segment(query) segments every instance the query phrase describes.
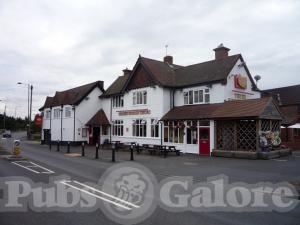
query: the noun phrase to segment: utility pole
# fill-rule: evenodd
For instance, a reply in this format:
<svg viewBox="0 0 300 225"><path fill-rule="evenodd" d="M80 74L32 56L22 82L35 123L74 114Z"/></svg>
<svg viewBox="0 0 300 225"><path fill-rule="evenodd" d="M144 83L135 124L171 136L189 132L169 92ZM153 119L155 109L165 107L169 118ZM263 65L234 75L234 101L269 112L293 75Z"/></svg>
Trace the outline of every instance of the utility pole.
<svg viewBox="0 0 300 225"><path fill-rule="evenodd" d="M4 132L6 129L6 106L5 104L4 113L4 121L3 119L4 123L3 121Z"/></svg>
<svg viewBox="0 0 300 225"><path fill-rule="evenodd" d="M22 84L27 85L28 89L28 114L27 118L28 122L27 127L28 125L27 130L27 137L30 138L31 136L31 120L32 104L32 96L33 86L31 84L27 83L18 82L17 84Z"/></svg>
<svg viewBox="0 0 300 225"><path fill-rule="evenodd" d="M32 97L33 87L34 86L30 85L30 108L29 123L29 139L31 139L31 122L32 108Z"/></svg>
<svg viewBox="0 0 300 225"><path fill-rule="evenodd" d="M6 120L5 122L6 118L6 105L4 102L4 107L3 120L3 128L5 132L6 124ZM3 101L4 100L0 100L2 103Z"/></svg>

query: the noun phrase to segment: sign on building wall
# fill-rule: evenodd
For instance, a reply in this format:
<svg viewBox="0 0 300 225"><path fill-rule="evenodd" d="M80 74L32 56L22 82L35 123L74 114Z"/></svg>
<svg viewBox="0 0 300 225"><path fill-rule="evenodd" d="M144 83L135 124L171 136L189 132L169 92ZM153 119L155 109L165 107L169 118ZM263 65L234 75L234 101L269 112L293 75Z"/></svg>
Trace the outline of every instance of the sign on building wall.
<svg viewBox="0 0 300 225"><path fill-rule="evenodd" d="M43 118L41 115L35 115L34 122L36 126L41 127L42 126Z"/></svg>
<svg viewBox="0 0 300 225"><path fill-rule="evenodd" d="M235 88L242 89L246 89L247 87L247 76L243 76L240 74L236 75L234 77L234 84Z"/></svg>
<svg viewBox="0 0 300 225"><path fill-rule="evenodd" d="M117 111L119 114L119 116L134 115L142 115L149 114L152 112L148 109L140 109L136 110L127 110Z"/></svg>

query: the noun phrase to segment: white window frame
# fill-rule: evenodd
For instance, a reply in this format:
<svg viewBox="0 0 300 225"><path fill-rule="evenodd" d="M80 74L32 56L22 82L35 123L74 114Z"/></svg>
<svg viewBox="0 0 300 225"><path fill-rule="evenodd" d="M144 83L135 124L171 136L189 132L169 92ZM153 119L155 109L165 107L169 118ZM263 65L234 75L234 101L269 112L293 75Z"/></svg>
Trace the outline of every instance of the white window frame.
<svg viewBox="0 0 300 225"><path fill-rule="evenodd" d="M247 99L247 95L242 93L234 93L234 98L237 100L246 100Z"/></svg>
<svg viewBox="0 0 300 225"><path fill-rule="evenodd" d="M72 108L70 106L66 106L68 107L65 107L65 116L66 118L70 118L72 114Z"/></svg>
<svg viewBox="0 0 300 225"><path fill-rule="evenodd" d="M45 113L45 117L46 119L50 119L51 117L51 110L46 110Z"/></svg>
<svg viewBox="0 0 300 225"><path fill-rule="evenodd" d="M55 108L53 111L53 118L57 119L61 117L61 109L59 108Z"/></svg>
<svg viewBox="0 0 300 225"><path fill-rule="evenodd" d="M82 128L82 132L80 133L82 133L82 137L87 137L88 132L88 128Z"/></svg>
<svg viewBox="0 0 300 225"><path fill-rule="evenodd" d="M113 97L112 102L113 100L113 108L119 108L124 106L124 96L122 95L117 96Z"/></svg>
<svg viewBox="0 0 300 225"><path fill-rule="evenodd" d="M112 135L115 136L124 136L124 124L123 120L116 120L113 122L112 131Z"/></svg>
<svg viewBox="0 0 300 225"><path fill-rule="evenodd" d="M146 105L147 103L147 91L145 90L140 90L142 91L137 91L133 92L133 105Z"/></svg>
<svg viewBox="0 0 300 225"><path fill-rule="evenodd" d="M208 88L202 88L204 89L200 89L184 91L183 95L184 97L184 105L190 105L197 104L210 103L210 89Z"/></svg>
<svg viewBox="0 0 300 225"><path fill-rule="evenodd" d="M132 125L132 136L137 137L147 137L147 120L145 119L138 118L140 119L134 119Z"/></svg>
<svg viewBox="0 0 300 225"><path fill-rule="evenodd" d="M159 137L159 132L160 134L159 129L159 121L156 119L151 119L151 130L150 134L151 132L151 137Z"/></svg>
<svg viewBox="0 0 300 225"><path fill-rule="evenodd" d="M183 144L184 142L185 133L184 130L184 125L181 121L181 123L177 122L166 122L168 123L164 123L164 142L169 143ZM182 138L180 138L180 134L182 134ZM167 129L167 134L166 134L165 130L166 131ZM176 139L177 136L177 141Z"/></svg>

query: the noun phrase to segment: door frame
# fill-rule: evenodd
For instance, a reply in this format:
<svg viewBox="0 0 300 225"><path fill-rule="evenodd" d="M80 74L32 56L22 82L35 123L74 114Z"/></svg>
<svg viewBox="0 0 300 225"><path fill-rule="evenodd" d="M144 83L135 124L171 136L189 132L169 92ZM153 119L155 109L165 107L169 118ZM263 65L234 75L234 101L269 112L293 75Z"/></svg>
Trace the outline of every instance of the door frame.
<svg viewBox="0 0 300 225"><path fill-rule="evenodd" d="M211 137L210 130L211 130L209 126L204 126L206 127L198 127L198 143L199 155L206 156L210 156L211 151L210 150L211 143L210 142L210 135ZM201 153L201 147L200 149L201 141L200 137L201 135L201 130L208 130L208 139L207 137L208 144L209 150L208 148L209 153L207 154L205 154Z"/></svg>

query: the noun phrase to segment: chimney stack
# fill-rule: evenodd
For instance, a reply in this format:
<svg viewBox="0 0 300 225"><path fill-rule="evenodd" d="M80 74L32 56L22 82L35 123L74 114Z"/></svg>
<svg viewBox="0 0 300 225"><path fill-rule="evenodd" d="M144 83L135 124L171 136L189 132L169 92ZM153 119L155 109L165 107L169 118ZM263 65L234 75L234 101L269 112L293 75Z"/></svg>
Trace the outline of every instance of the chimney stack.
<svg viewBox="0 0 300 225"><path fill-rule="evenodd" d="M128 75L133 71L131 70L130 70L126 67L127 68L123 70L123 74L124 76Z"/></svg>
<svg viewBox="0 0 300 225"><path fill-rule="evenodd" d="M173 57L168 55L166 55L163 60L165 64L166 63L170 65L174 64L173 63Z"/></svg>
<svg viewBox="0 0 300 225"><path fill-rule="evenodd" d="M216 60L228 57L228 53L230 50L229 48L225 47L224 46L222 43L216 48L212 50L216 51L215 52L215 58Z"/></svg>

